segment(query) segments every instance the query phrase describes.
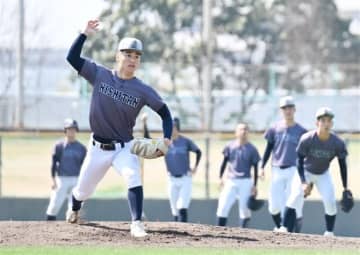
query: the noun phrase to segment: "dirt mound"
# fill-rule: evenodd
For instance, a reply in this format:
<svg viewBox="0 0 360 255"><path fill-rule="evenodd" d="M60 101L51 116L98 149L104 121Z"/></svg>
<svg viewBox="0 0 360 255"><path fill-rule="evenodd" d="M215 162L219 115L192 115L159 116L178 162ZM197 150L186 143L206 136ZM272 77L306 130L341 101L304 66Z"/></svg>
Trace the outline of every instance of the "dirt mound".
<svg viewBox="0 0 360 255"><path fill-rule="evenodd" d="M73 225L63 222L48 222L40 221L36 222L8 221L0 222L0 246L16 246L23 245L27 246L50 245L90 245L133 246L142 245L176 247L263 247L312 248L335 248L360 249L360 238L348 238L340 237L330 238L316 235L275 233L270 231L264 231L248 229L217 227L208 225L162 222L145 222L146 228L149 235L141 239L135 239L130 236L129 231L129 222L90 222L79 225Z"/></svg>

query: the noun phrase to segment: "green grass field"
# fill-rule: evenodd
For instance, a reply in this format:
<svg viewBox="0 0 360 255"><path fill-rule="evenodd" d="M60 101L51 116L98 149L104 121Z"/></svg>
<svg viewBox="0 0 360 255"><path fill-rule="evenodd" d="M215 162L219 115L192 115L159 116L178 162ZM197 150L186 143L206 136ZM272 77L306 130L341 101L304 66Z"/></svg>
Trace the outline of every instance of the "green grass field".
<svg viewBox="0 0 360 255"><path fill-rule="evenodd" d="M179 254L200 255L215 255L226 254L233 255L231 254L252 255L262 255L266 254L283 255L303 255L307 254L318 255L322 254L333 255L341 255L360 254L360 251L342 250L330 250L296 249L291 250L289 249L262 249L222 248L165 248L143 247L98 247L16 247L12 248L0 248L0 254L5 255L9 254L16 255L21 255L25 254L30 255L61 255L65 254L70 255L104 255L102 254L111 255L150 255L154 254L159 255L175 255Z"/></svg>
<svg viewBox="0 0 360 255"><path fill-rule="evenodd" d="M2 136L2 196L30 197L47 197L50 193L50 173L51 153L55 141L64 135L61 133L13 133L1 132L0 136ZM151 160L145 160L144 165L144 189L146 198L167 198L167 176L163 158ZM230 135L213 134L212 137L210 151L210 197L217 198L219 193L218 184L219 169L222 158L222 149L232 136ZM360 164L360 135L345 135L340 137L351 139L348 146L349 154L348 160L349 170L349 186L353 191L355 198L360 197L360 185L358 185L360 178L360 172L357 171ZM125 196L126 189L122 178L111 168L99 185L94 195L96 197L104 197L109 198ZM193 198L205 198L205 181L204 160L202 160L199 167L198 172L193 179ZM334 160L331 166L331 170L336 188L337 197L340 197L342 189L337 160ZM270 165L268 162L266 181L259 181L259 197L267 197L270 177ZM260 153L263 153L265 142L261 134L251 134L251 140L257 147ZM185 134L194 139L204 153L204 141L202 135L198 133L196 134ZM89 133L79 133L78 139L86 145L89 137ZM315 199L320 198L316 190L312 195L310 199Z"/></svg>

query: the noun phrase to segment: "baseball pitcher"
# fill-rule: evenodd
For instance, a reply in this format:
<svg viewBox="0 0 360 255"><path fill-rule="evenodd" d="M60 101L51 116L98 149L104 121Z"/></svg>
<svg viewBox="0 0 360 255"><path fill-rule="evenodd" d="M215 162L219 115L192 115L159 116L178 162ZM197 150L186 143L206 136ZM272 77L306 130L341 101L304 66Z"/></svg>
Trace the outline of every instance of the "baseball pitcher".
<svg viewBox="0 0 360 255"><path fill-rule="evenodd" d="M94 191L97 185L112 165L118 174L123 175L128 187L128 198L132 221L130 229L130 234L135 237L143 237L147 235L141 220L143 205L143 191L141 179L139 159L135 152L145 156L152 152L152 157L161 156L166 153L166 148L170 143L172 128L172 119L168 107L154 89L137 78L134 74L139 67L143 49L142 42L135 38L125 37L120 41L116 54L116 69L112 70L80 56L83 45L87 37L98 30L99 20L90 20L83 32L77 38L71 47L68 54L67 59L74 69L93 86L90 110L90 125L92 132L89 142L87 154L76 186L73 190L73 203L72 212L69 223L78 223L80 219L79 212L83 201L89 198ZM145 146L141 146L141 140L133 140L133 129L137 116L144 105L148 106L161 117L164 135L164 139L154 142L145 142ZM151 147L162 143L163 150L157 149L153 151Z"/></svg>

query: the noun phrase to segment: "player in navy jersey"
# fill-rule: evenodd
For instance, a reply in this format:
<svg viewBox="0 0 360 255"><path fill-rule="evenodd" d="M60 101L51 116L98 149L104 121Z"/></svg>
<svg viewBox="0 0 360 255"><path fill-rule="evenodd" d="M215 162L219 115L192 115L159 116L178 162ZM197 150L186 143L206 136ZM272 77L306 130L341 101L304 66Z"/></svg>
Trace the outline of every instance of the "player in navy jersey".
<svg viewBox="0 0 360 255"><path fill-rule="evenodd" d="M219 198L217 212L218 222L216 223L220 226L225 226L227 222L227 218L230 210L235 201L238 200L239 204L239 210L240 226L244 228L248 227L249 221L251 216L251 212L247 205L250 195L257 195L258 162L260 161L260 157L258 151L254 145L248 141L248 126L245 124L238 124L235 133L236 139L232 141L224 148L223 152L224 158L221 166L220 173L221 186L223 187ZM254 172L253 181L251 178L251 168L254 168ZM227 172L225 170L227 166Z"/></svg>
<svg viewBox="0 0 360 255"><path fill-rule="evenodd" d="M69 220L70 224L79 222L79 212L83 201L89 198L94 191L97 185L111 166L124 177L128 187L128 198L132 221L130 232L133 237L143 237L147 235L141 220L143 205L143 191L140 170L140 164L138 156L130 152L133 139L133 128L135 124L136 118L143 106L147 105L161 116L165 142L169 146L172 130L172 119L168 108L156 91L135 76L135 72L139 68L143 47L142 42L136 38L126 37L120 41L116 54L116 68L112 70L80 56L83 45L87 37L97 31L99 24L99 20L90 20L85 28L72 45L68 54L67 59L76 71L92 85L93 89L90 107L90 126L92 133L89 143L88 152L81 170L78 182L73 191L73 203L72 214ZM164 155L159 150L159 156Z"/></svg>
<svg viewBox="0 0 360 255"><path fill-rule="evenodd" d="M297 162L298 174L293 179L291 193L286 205L284 220L284 225L281 230L283 232L292 232L296 215L296 209L301 203L304 196L308 196L310 192L309 185L313 184L319 192L324 205L326 229L323 236L334 236L334 229L337 211L334 185L329 170L330 163L336 156L338 159L342 182L344 191L348 189L347 184L347 172L346 157L348 153L344 141L331 131L333 124L334 113L328 107L322 107L317 110L316 115L316 122L317 128L304 134L301 138L297 148Z"/></svg>
<svg viewBox="0 0 360 255"><path fill-rule="evenodd" d="M191 202L192 180L192 176L196 173L201 157L201 151L197 145L190 139L184 136L180 132L180 120L174 117L173 124L172 142L169 148L168 152L165 156L165 161L168 174L168 192L171 210L173 216L175 221L186 222L188 221L188 208ZM190 157L189 152L192 152L196 154L196 158L193 169L190 166ZM150 138L150 136L145 118L143 119L144 129L144 137Z"/></svg>
<svg viewBox="0 0 360 255"><path fill-rule="evenodd" d="M46 213L48 221L56 220L57 215L66 199L68 200L66 218L68 219L71 213L72 207L72 190L75 186L79 175L80 169L86 154L86 147L79 142L76 138L76 134L79 130L77 122L72 119L66 119L64 123L64 128L65 138L57 142L54 147L52 155L51 178L52 176L52 191L49 204Z"/></svg>
<svg viewBox="0 0 360 255"><path fill-rule="evenodd" d="M278 231L281 225L281 216L284 212L286 200L288 199L290 193L292 180L297 171L296 168L296 147L302 134L306 133L306 129L299 124L295 122L295 103L292 97L287 96L280 99L280 103L279 104L283 119L276 123L265 132L265 138L267 142L266 148L263 157L260 175L261 177L265 177L264 170L265 166L271 154L272 154L272 169L270 190L269 199L269 211L272 216L275 226L274 231ZM301 202L296 212L297 216L296 227L295 232L300 232L302 223L302 209Z"/></svg>

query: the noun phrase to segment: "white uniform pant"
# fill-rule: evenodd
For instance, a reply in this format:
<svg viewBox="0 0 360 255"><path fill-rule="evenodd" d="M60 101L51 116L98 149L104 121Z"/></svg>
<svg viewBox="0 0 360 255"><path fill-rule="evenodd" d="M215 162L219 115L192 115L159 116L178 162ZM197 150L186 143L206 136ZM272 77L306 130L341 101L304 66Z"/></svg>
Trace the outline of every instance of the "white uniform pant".
<svg viewBox="0 0 360 255"><path fill-rule="evenodd" d="M247 205L248 200L251 195L251 190L253 186L253 181L249 178L242 179L227 179L221 192L219 199L217 211L217 216L227 218L230 210L234 203L236 199L238 199L239 205L239 216L241 219L250 218L251 216L251 212Z"/></svg>
<svg viewBox="0 0 360 255"><path fill-rule="evenodd" d="M191 176L185 175L181 177L177 177L169 176L168 188L168 192L171 210L173 216L178 216L179 212L179 209L186 209L189 207L191 199L192 185L192 180Z"/></svg>
<svg viewBox="0 0 360 255"><path fill-rule="evenodd" d="M286 203L290 195L291 191L292 184L294 176L298 176L297 168L295 166L284 169L280 169L279 167L273 166L272 169L271 183L270 187L269 202L268 211L269 209L270 214L274 215L280 213L281 213L282 217L284 216L284 211ZM295 208L296 212L297 218L301 218L303 214L302 211L304 201L300 199L297 207Z"/></svg>
<svg viewBox="0 0 360 255"><path fill-rule="evenodd" d="M78 200L83 201L90 197L93 192L100 181L104 176L110 167L113 166L117 173L123 176L128 187L128 189L139 186L142 186L140 171L140 162L138 156L131 153L130 150L132 141L124 144L126 145L122 148L120 143L117 143L115 150L107 151L100 148L97 142L93 146L93 140L91 137L88 147L88 151L84 160L76 187L73 190L74 197Z"/></svg>
<svg viewBox="0 0 360 255"><path fill-rule="evenodd" d="M52 190L49 204L46 213L47 215L56 216L59 212L66 198L67 199L68 199L67 209L67 213L69 213L72 209L72 190L75 186L78 178L77 176L57 176L56 175L55 180L57 186L55 190Z"/></svg>
<svg viewBox="0 0 360 255"><path fill-rule="evenodd" d="M333 182L330 174L328 170L325 173L318 175L313 174L305 170L305 178L307 183L313 183L316 187L321 196L326 214L331 216L337 213L335 192ZM301 181L299 176L297 174L297 178L293 178L292 188L290 196L287 202L287 206L293 208L297 208L303 199L304 193L302 187Z"/></svg>

